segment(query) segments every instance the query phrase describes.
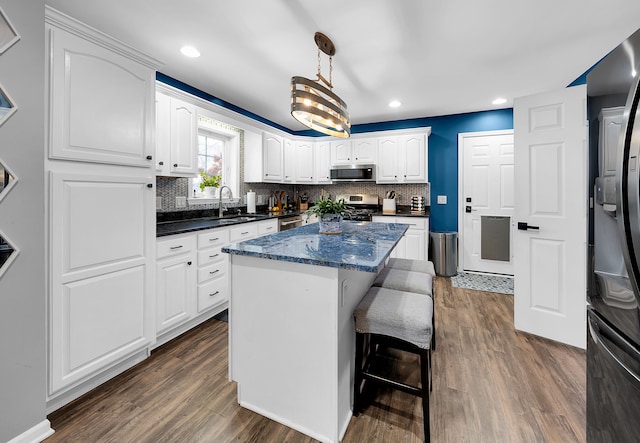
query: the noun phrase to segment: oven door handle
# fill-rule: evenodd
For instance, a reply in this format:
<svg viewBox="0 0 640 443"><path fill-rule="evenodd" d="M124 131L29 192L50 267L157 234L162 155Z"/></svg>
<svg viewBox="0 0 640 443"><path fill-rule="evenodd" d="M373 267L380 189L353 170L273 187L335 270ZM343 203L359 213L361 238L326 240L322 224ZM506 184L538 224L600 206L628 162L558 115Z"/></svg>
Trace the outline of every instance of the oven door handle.
<svg viewBox="0 0 640 443"><path fill-rule="evenodd" d="M291 221L288 221L280 222L280 226L287 226L291 224L299 223L303 222L302 221L301 217L300 219L296 219Z"/></svg>

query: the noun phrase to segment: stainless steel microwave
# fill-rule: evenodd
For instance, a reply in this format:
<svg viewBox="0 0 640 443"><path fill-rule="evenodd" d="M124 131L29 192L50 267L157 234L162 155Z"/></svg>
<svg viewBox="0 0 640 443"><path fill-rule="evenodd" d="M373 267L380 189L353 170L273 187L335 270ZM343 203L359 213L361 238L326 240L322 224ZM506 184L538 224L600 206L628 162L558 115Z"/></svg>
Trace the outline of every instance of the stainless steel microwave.
<svg viewBox="0 0 640 443"><path fill-rule="evenodd" d="M336 165L331 167L330 172L330 177L332 181L350 181L354 182L363 181L371 181L375 182L376 178L375 169L375 165L368 164L370 165Z"/></svg>

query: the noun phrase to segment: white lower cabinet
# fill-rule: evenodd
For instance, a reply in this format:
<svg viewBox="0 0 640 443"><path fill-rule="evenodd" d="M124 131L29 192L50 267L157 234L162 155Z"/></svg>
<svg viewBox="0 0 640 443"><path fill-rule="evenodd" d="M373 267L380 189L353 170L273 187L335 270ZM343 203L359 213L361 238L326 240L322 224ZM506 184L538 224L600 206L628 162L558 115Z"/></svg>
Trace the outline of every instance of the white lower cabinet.
<svg viewBox="0 0 640 443"><path fill-rule="evenodd" d="M380 216L379 216L372 217L374 222L391 223L399 223L411 225L408 230L394 249L391 254L391 258L402 258L424 260L428 260L429 224L429 219L425 217Z"/></svg>
<svg viewBox="0 0 640 443"><path fill-rule="evenodd" d="M278 228L278 219L271 219L228 227L207 229L192 233L175 235L158 238L156 246L157 253L156 276L157 333L155 347L159 346L228 308L230 285L229 256L220 250L227 244L277 232Z"/></svg>
<svg viewBox="0 0 640 443"><path fill-rule="evenodd" d="M195 312L196 250L196 240L194 234L184 234L157 241L156 289L157 325L157 332L159 336L181 324L191 319Z"/></svg>
<svg viewBox="0 0 640 443"><path fill-rule="evenodd" d="M227 307L228 303L229 283L229 274L228 270L229 262L229 256L221 251L221 247L229 243L229 229L225 228L219 228L204 231L198 234L198 267L197 310L199 314L217 306L221 308L218 312Z"/></svg>

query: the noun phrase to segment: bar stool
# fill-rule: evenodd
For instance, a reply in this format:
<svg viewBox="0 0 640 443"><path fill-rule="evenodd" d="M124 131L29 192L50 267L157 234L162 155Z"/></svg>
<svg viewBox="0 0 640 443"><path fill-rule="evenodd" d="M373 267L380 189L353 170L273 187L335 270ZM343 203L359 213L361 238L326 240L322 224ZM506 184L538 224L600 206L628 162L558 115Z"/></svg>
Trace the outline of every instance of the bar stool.
<svg viewBox="0 0 640 443"><path fill-rule="evenodd" d="M420 260L400 258L390 258L387 263L386 267L390 268L403 270L408 271L428 273L434 278L436 277L435 268L433 262L425 260Z"/></svg>
<svg viewBox="0 0 640 443"><path fill-rule="evenodd" d="M378 287L371 287L354 311L356 335L355 375L354 380L354 416L358 415L362 409L362 396L369 380L422 398L425 443L430 441L429 396L431 388L431 348L433 305L432 299L421 294L399 291ZM420 355L421 386L417 387L385 377L372 371L377 355L376 344L382 344L389 347ZM365 354L365 338L369 338L366 345L367 349Z"/></svg>
<svg viewBox="0 0 640 443"><path fill-rule="evenodd" d="M406 270L394 267L386 266L378 274L373 284L375 286L401 291L423 294L429 296L434 300L433 281L436 273ZM406 268L422 269L429 270L429 264L433 267L433 263L421 260L397 259L391 259L389 263ZM435 317L435 309L434 307L432 320L433 330L431 349L436 350Z"/></svg>

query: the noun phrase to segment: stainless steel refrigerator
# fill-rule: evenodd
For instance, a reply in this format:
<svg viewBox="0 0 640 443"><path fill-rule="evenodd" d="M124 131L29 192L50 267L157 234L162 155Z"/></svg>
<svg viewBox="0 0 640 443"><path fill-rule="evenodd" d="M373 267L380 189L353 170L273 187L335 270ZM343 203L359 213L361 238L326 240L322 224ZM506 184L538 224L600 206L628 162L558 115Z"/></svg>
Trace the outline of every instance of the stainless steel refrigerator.
<svg viewBox="0 0 640 443"><path fill-rule="evenodd" d="M613 443L640 442L640 171L640 72L640 29L601 61L587 76L587 105L590 123L590 179L593 186L593 210L590 214L590 276L587 315L588 323L587 360L587 442L592 443Z"/></svg>

